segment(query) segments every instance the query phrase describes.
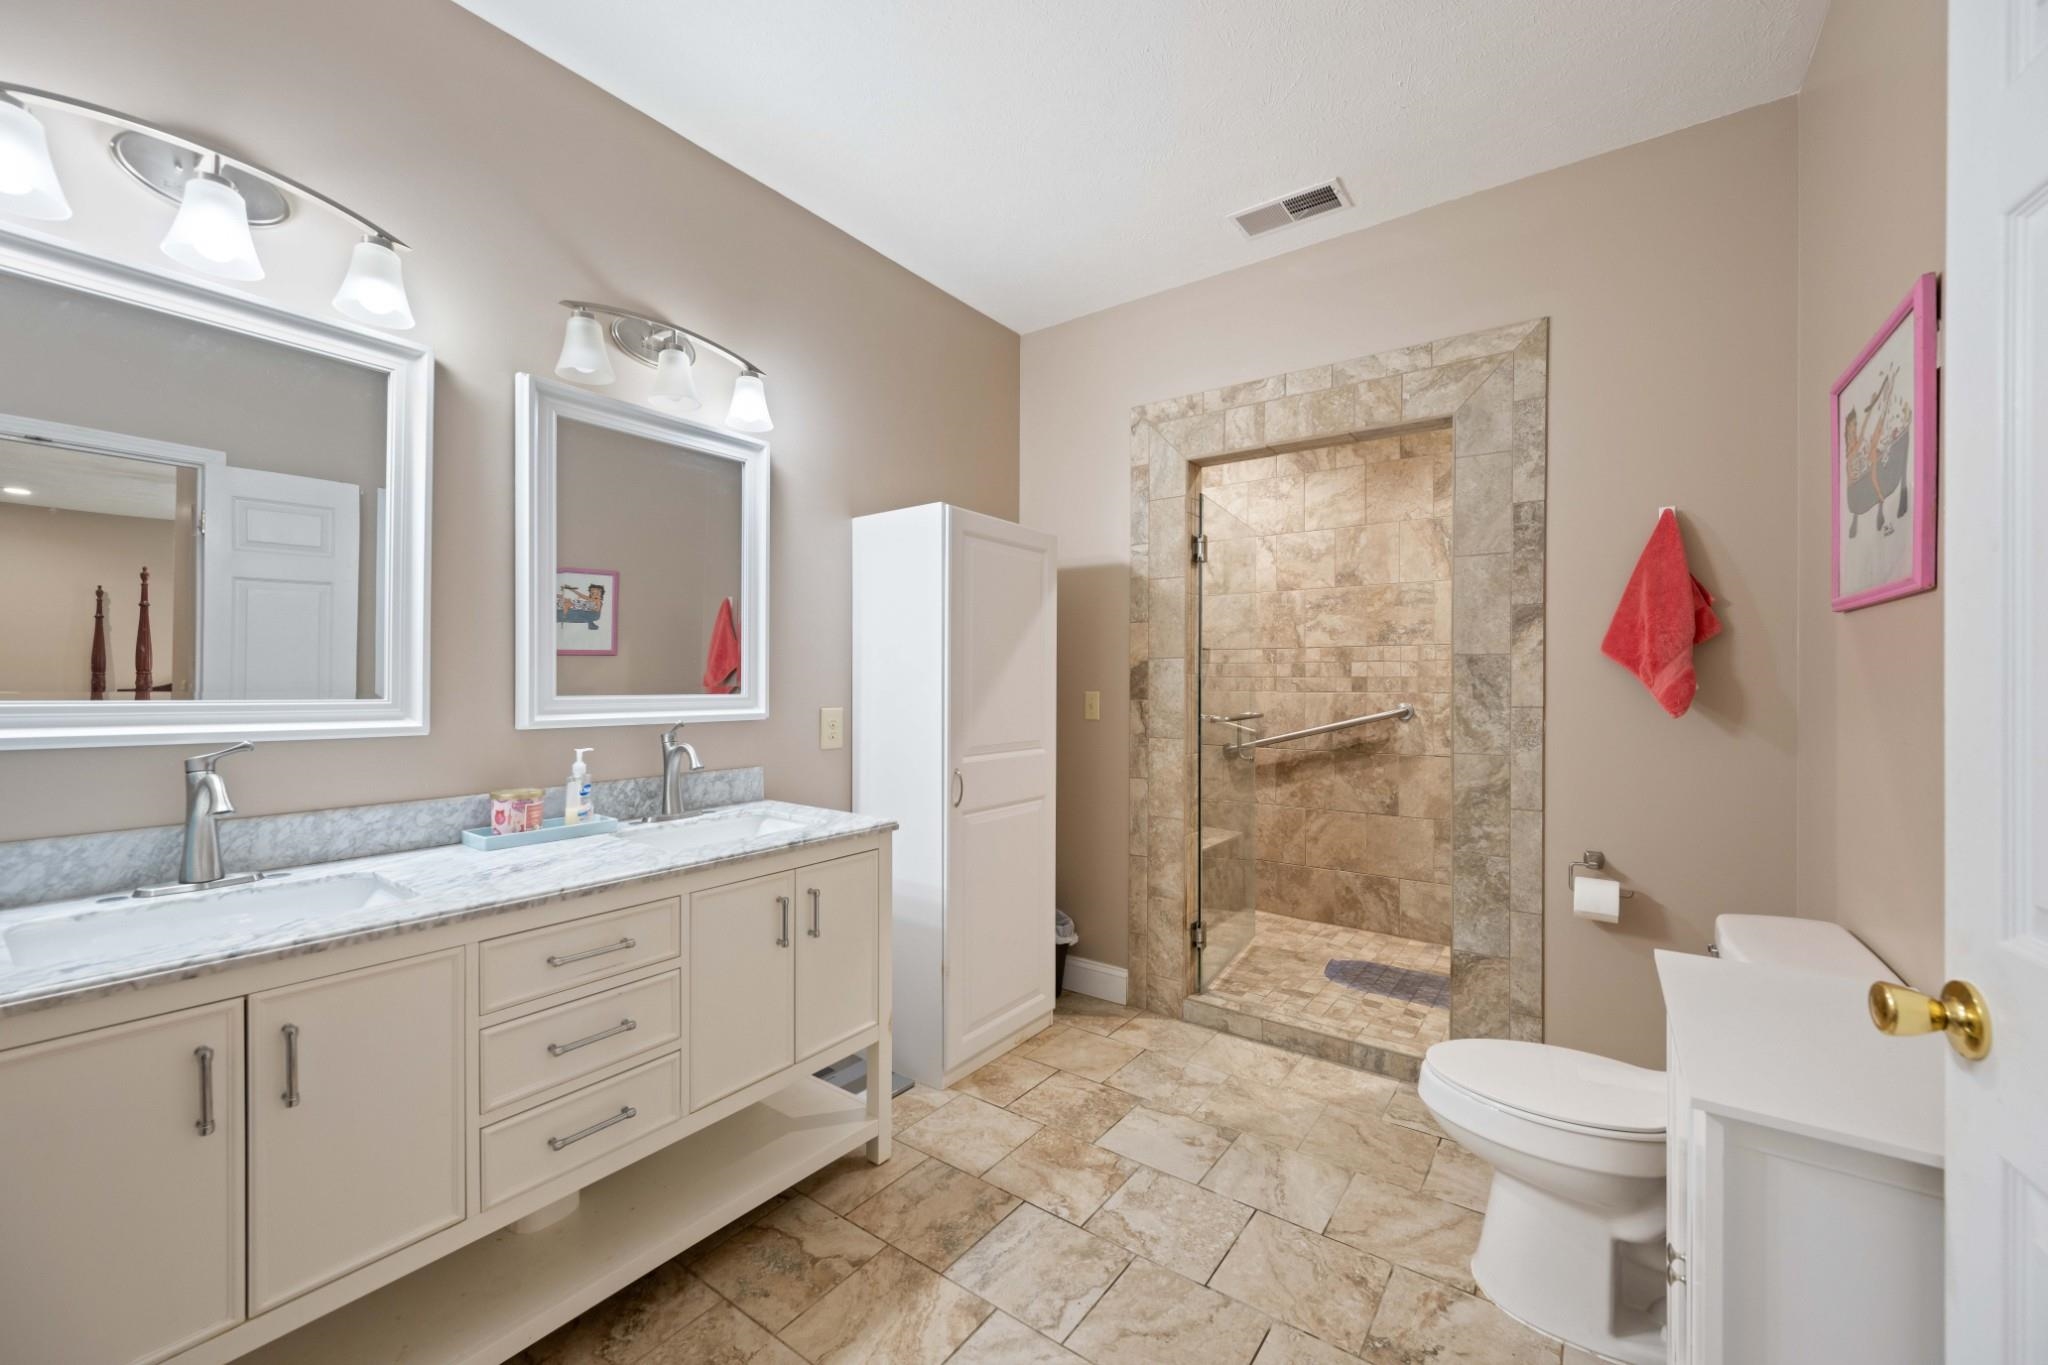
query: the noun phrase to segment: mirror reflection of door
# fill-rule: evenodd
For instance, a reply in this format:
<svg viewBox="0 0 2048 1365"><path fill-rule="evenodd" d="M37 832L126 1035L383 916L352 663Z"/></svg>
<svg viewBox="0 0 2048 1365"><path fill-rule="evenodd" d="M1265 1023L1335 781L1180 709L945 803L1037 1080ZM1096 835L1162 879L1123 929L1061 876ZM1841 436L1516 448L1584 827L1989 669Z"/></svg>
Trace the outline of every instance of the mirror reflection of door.
<svg viewBox="0 0 2048 1365"><path fill-rule="evenodd" d="M227 466L208 482L201 573L204 595L202 653L206 668L199 696L208 699L309 699L356 695L361 491L352 483Z"/></svg>

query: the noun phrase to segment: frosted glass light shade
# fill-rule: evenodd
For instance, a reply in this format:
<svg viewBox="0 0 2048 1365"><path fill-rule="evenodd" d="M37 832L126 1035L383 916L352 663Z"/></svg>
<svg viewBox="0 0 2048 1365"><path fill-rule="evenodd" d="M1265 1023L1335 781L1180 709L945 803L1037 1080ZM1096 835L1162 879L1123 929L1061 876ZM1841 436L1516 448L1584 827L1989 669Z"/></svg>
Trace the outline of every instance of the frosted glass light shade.
<svg viewBox="0 0 2048 1365"><path fill-rule="evenodd" d="M571 314L567 326L564 343L556 367L556 373L563 378L593 385L609 385L615 378L607 353L603 329L597 318L590 313L578 311Z"/></svg>
<svg viewBox="0 0 2048 1365"><path fill-rule="evenodd" d="M671 346L663 349L658 356L656 374L650 402L679 411L694 411L702 405L695 383L690 357L678 347Z"/></svg>
<svg viewBox="0 0 2048 1365"><path fill-rule="evenodd" d="M20 216L47 221L63 221L73 213L63 192L48 148L47 135L40 121L28 108L0 95L0 207Z"/></svg>
<svg viewBox="0 0 2048 1365"><path fill-rule="evenodd" d="M194 174L186 183L179 212L161 246L165 254L178 263L207 274L238 281L262 280L265 273L257 256L242 195L225 178L207 171Z"/></svg>
<svg viewBox="0 0 2048 1365"><path fill-rule="evenodd" d="M754 433L772 430L773 425L766 402L764 377L756 371L746 371L736 379L725 425L735 430Z"/></svg>
<svg viewBox="0 0 2048 1365"><path fill-rule="evenodd" d="M397 330L411 329L415 322L405 290L400 259L388 240L372 237L356 244L352 251L349 268L333 300L333 306L345 316L370 325Z"/></svg>

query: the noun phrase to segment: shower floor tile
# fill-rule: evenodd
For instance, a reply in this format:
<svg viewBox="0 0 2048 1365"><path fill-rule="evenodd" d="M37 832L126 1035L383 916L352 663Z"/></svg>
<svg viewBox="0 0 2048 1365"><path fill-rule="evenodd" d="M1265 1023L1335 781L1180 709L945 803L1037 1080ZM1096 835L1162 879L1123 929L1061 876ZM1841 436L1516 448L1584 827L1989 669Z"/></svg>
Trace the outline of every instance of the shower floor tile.
<svg viewBox="0 0 2048 1365"><path fill-rule="evenodd" d="M1448 983L1452 950L1447 946L1272 914L1256 914L1251 941L1208 987L1203 996L1224 1009L1418 1057L1431 1044L1449 1036Z"/></svg>

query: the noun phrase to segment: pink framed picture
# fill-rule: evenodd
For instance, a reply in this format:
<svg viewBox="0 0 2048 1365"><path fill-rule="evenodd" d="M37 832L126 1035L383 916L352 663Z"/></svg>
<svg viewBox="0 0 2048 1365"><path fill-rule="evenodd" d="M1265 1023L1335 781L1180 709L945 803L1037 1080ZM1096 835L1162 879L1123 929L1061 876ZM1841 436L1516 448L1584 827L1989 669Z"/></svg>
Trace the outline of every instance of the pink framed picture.
<svg viewBox="0 0 2048 1365"><path fill-rule="evenodd" d="M612 656L618 654L619 574L615 571L563 567L556 571L556 610L555 615L557 654Z"/></svg>
<svg viewBox="0 0 2048 1365"><path fill-rule="evenodd" d="M1832 608L1843 613L1934 588L1936 579L1936 507L1938 376L1937 358L1938 280L1932 272L1919 278L1903 302L1836 383L1832 392Z"/></svg>

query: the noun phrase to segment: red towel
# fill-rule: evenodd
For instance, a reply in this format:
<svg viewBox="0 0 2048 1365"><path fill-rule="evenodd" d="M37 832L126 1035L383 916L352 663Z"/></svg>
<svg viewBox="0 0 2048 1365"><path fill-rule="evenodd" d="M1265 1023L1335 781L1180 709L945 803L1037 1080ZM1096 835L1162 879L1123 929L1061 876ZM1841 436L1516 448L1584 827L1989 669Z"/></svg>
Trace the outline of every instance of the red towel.
<svg viewBox="0 0 2048 1365"><path fill-rule="evenodd" d="M1690 573L1674 510L1666 508L1661 514L1623 594L1602 645L1602 653L1631 670L1673 718L1687 712L1697 688L1692 649L1721 632L1721 623L1712 609L1713 597Z"/></svg>
<svg viewBox="0 0 2048 1365"><path fill-rule="evenodd" d="M702 682L707 693L724 694L736 692L739 688L739 672L741 660L741 647L734 620L731 600L727 597L722 603L713 627Z"/></svg>

